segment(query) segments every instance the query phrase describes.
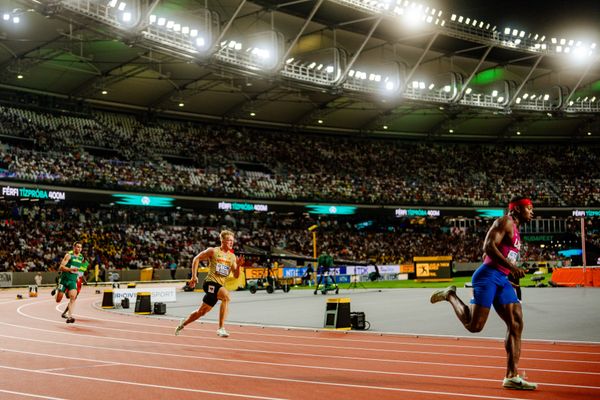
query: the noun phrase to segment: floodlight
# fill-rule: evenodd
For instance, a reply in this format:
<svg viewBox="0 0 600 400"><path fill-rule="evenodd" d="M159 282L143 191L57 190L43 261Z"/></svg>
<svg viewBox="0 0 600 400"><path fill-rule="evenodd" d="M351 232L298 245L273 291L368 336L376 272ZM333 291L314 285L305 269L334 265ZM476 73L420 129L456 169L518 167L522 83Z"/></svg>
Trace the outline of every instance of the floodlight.
<svg viewBox="0 0 600 400"><path fill-rule="evenodd" d="M590 100L590 102L595 102L596 101L596 97L594 95Z"/></svg>
<svg viewBox="0 0 600 400"><path fill-rule="evenodd" d="M472 92L472 87L471 89L470 87L466 89L465 93L468 95Z"/></svg>
<svg viewBox="0 0 600 400"><path fill-rule="evenodd" d="M14 16L13 19L13 23L18 24L20 21L20 17L18 16Z"/></svg>
<svg viewBox="0 0 600 400"><path fill-rule="evenodd" d="M190 31L190 28L187 26L185 26L181 28L182 35L183 34L188 35Z"/></svg>
<svg viewBox="0 0 600 400"><path fill-rule="evenodd" d="M504 97L503 96L499 96L501 97L498 97L497 101L498 103L502 103L504 101Z"/></svg>
<svg viewBox="0 0 600 400"><path fill-rule="evenodd" d="M176 23L173 27L173 29L175 32L179 32L181 29L181 25Z"/></svg>
<svg viewBox="0 0 600 400"><path fill-rule="evenodd" d="M470 24L470 18L466 18L465 20L465 24L468 24L466 25Z"/></svg>
<svg viewBox="0 0 600 400"><path fill-rule="evenodd" d="M184 107L185 104L182 102L181 102L177 105L180 107Z"/></svg>
<svg viewBox="0 0 600 400"><path fill-rule="evenodd" d="M451 21L455 21L457 17L456 14L452 14L451 19Z"/></svg>
<svg viewBox="0 0 600 400"><path fill-rule="evenodd" d="M557 39L555 38L551 38L551 43L553 44L557 44Z"/></svg>
<svg viewBox="0 0 600 400"><path fill-rule="evenodd" d="M520 31L519 36L520 38L524 38L525 34L525 33L524 31Z"/></svg>
<svg viewBox="0 0 600 400"><path fill-rule="evenodd" d="M498 90L493 90L492 95L492 97L497 97L498 95Z"/></svg>
<svg viewBox="0 0 600 400"><path fill-rule="evenodd" d="M521 132L519 131L516 132L517 135L521 135Z"/></svg>
<svg viewBox="0 0 600 400"><path fill-rule="evenodd" d="M119 12L120 11L124 11L127 5L125 2L121 2L118 7Z"/></svg>
<svg viewBox="0 0 600 400"><path fill-rule="evenodd" d="M190 32L190 36L193 37L197 37L198 35L198 30L196 29L191 29Z"/></svg>
<svg viewBox="0 0 600 400"><path fill-rule="evenodd" d="M317 122L320 124L323 124L323 120L319 119Z"/></svg>
<svg viewBox="0 0 600 400"><path fill-rule="evenodd" d="M331 65L330 65L326 67L326 72L329 73L333 73L334 71L334 67Z"/></svg>
<svg viewBox="0 0 600 400"><path fill-rule="evenodd" d="M151 15L150 15L149 19L149 23L152 24L156 23L157 19L157 16L153 14Z"/></svg>
<svg viewBox="0 0 600 400"><path fill-rule="evenodd" d="M107 95L108 93L108 91L106 90L102 90L101 93L103 95Z"/></svg>
<svg viewBox="0 0 600 400"><path fill-rule="evenodd" d="M414 89L418 89L419 85L419 82L418 81L414 81L412 82L412 86Z"/></svg>
<svg viewBox="0 0 600 400"><path fill-rule="evenodd" d="M388 129L388 126L387 125L383 125L383 129L386 130Z"/></svg>
<svg viewBox="0 0 600 400"><path fill-rule="evenodd" d="M573 46L574 42L574 40L569 40L568 44L569 46Z"/></svg>
<svg viewBox="0 0 600 400"><path fill-rule="evenodd" d="M558 53L562 52L562 46L558 45L560 46L556 46L556 50Z"/></svg>
<svg viewBox="0 0 600 400"><path fill-rule="evenodd" d="M164 26L166 23L166 19L164 17L160 17L159 19L158 17L157 24L160 26Z"/></svg>
<svg viewBox="0 0 600 400"><path fill-rule="evenodd" d="M205 45L205 39L202 37L198 37L195 42L197 47L204 47Z"/></svg>
<svg viewBox="0 0 600 400"><path fill-rule="evenodd" d="M454 133L454 130L453 129L449 129L449 133Z"/></svg>
<svg viewBox="0 0 600 400"><path fill-rule="evenodd" d="M434 83L431 83L428 88L430 90L434 89L435 85Z"/></svg>
<svg viewBox="0 0 600 400"><path fill-rule="evenodd" d="M513 29L512 34L512 36L517 36L519 31L517 30L519 29Z"/></svg>
<svg viewBox="0 0 600 400"><path fill-rule="evenodd" d="M3 20L7 21L10 20L10 14L6 13L4 13L3 16Z"/></svg>
<svg viewBox="0 0 600 400"><path fill-rule="evenodd" d="M108 4L108 7L112 8L116 7L118 0L110 0Z"/></svg>
<svg viewBox="0 0 600 400"><path fill-rule="evenodd" d="M390 91L394 90L395 86L393 82L388 82L390 81L386 82L385 86L386 90Z"/></svg>
<svg viewBox="0 0 600 400"><path fill-rule="evenodd" d="M504 33L505 35L509 35L511 31L511 28L508 27L504 29Z"/></svg>
<svg viewBox="0 0 600 400"><path fill-rule="evenodd" d="M451 90L451 86L449 85L447 85L443 87L444 92L449 93Z"/></svg>
<svg viewBox="0 0 600 400"><path fill-rule="evenodd" d="M123 23L124 22L130 22L132 18L132 14L129 12L124 12L122 16Z"/></svg>
<svg viewBox="0 0 600 400"><path fill-rule="evenodd" d="M516 100L516 103L519 104L521 103L521 99L519 96Z"/></svg>
<svg viewBox="0 0 600 400"><path fill-rule="evenodd" d="M17 79L23 79L24 76L22 74L18 74L17 77Z"/></svg>
<svg viewBox="0 0 600 400"><path fill-rule="evenodd" d="M566 39L562 38L561 37L560 43L561 45L565 45L566 43Z"/></svg>
<svg viewBox="0 0 600 400"><path fill-rule="evenodd" d="M174 21L170 20L169 20L166 25L167 30L168 29L172 29L174 27L175 23Z"/></svg>

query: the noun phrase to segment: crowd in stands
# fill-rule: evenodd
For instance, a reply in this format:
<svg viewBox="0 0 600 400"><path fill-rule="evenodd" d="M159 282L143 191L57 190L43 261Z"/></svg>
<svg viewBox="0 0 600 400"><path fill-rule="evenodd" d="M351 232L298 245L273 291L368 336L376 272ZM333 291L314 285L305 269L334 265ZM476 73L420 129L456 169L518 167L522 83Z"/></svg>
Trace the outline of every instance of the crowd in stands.
<svg viewBox="0 0 600 400"><path fill-rule="evenodd" d="M251 199L273 199L295 201L314 201L370 204L502 206L515 194L527 194L539 206L599 206L600 200L600 146L592 144L504 144L413 142L384 139L318 135L285 131L273 131L160 119L142 121L131 115L97 111L82 114L52 113L0 105L0 178L51 184Z"/></svg>
<svg viewBox="0 0 600 400"><path fill-rule="evenodd" d="M413 256L426 255L452 255L456 262L481 262L483 238L492 220L481 220L475 227L459 228L449 218L380 220L368 228L357 228L356 220L335 218L315 218L307 214L241 213L200 213L180 210L160 211L112 206L100 207L81 207L50 204L10 205L6 200L0 210L0 271L40 271L55 270L75 240L84 241L84 253L88 259L104 268L133 269L145 267L164 268L173 261L179 266L190 267L193 256L206 247L218 245L218 236L221 229L226 228L236 231L236 251L274 251L310 257L312 253L312 237L305 228L314 224L319 225L318 236L319 252L329 252L336 260L373 261L379 264L398 264L411 261ZM526 243L523 261L557 260L557 249ZM595 220L590 229L598 242L600 221Z"/></svg>

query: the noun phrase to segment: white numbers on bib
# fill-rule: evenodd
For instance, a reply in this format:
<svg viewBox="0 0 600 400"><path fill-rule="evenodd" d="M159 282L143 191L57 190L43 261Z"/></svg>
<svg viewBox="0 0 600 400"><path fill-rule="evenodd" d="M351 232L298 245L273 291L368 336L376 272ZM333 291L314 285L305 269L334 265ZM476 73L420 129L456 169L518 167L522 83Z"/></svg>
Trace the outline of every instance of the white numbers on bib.
<svg viewBox="0 0 600 400"><path fill-rule="evenodd" d="M230 267L228 265L217 263L216 266L216 273L222 276L228 276L230 271Z"/></svg>
<svg viewBox="0 0 600 400"><path fill-rule="evenodd" d="M508 261L515 262L518 260L519 256L520 255L516 252L511 250L506 257Z"/></svg>

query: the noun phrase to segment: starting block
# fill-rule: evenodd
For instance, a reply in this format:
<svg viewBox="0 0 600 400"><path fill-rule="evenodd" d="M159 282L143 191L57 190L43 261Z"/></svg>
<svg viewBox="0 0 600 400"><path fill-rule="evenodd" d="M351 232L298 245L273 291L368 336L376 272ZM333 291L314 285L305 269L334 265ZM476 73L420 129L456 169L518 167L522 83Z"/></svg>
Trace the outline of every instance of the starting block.
<svg viewBox="0 0 600 400"><path fill-rule="evenodd" d="M29 288L29 297L37 297L38 295L38 286L36 285L30 285Z"/></svg>

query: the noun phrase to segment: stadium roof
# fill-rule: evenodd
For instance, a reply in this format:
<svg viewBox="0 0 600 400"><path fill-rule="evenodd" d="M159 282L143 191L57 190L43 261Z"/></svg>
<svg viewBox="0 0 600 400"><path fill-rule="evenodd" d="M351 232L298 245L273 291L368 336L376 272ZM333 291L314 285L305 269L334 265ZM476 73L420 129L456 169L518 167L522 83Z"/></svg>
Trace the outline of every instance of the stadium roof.
<svg viewBox="0 0 600 400"><path fill-rule="evenodd" d="M594 43L600 44L600 7L596 1L507 1L491 4L475 0L424 0L418 14L410 14L418 7L407 1L317 0L262 1L226 0L143 0L129 27L119 9L126 0L0 0L0 87L9 90L29 91L86 100L96 105L188 117L328 131L352 132L413 138L550 140L561 139L600 140L600 51ZM114 10L114 20L82 9L100 3L106 15ZM190 43L181 40L187 38L195 23L200 32ZM137 0L127 0L124 10Z"/></svg>

